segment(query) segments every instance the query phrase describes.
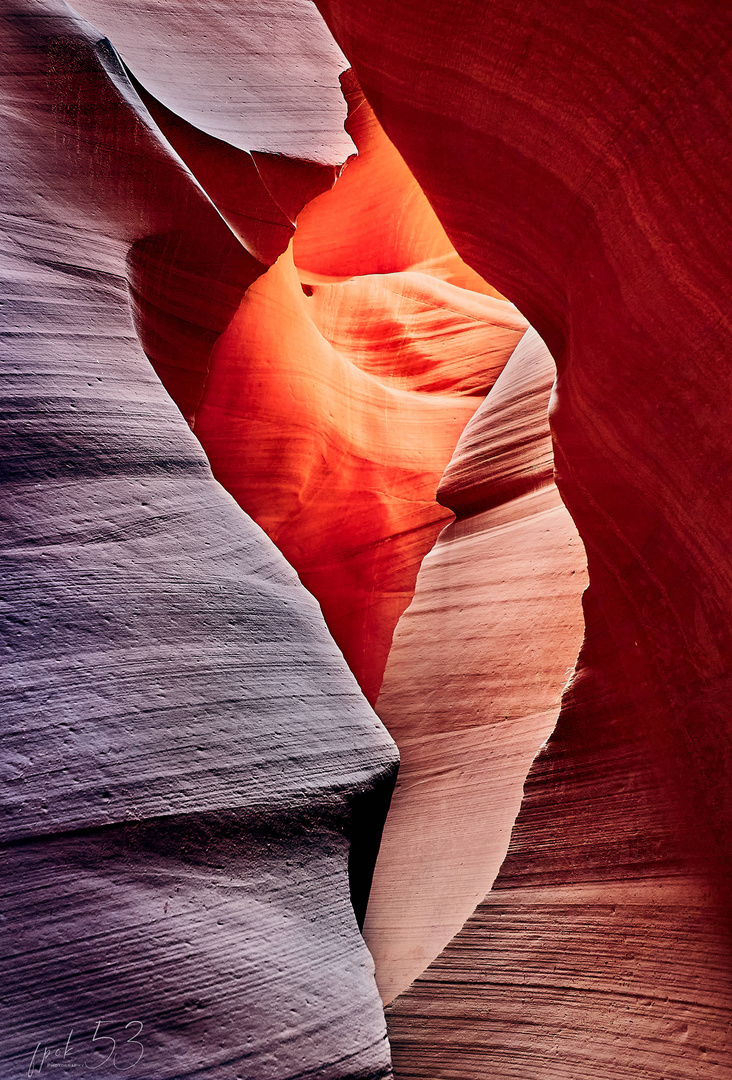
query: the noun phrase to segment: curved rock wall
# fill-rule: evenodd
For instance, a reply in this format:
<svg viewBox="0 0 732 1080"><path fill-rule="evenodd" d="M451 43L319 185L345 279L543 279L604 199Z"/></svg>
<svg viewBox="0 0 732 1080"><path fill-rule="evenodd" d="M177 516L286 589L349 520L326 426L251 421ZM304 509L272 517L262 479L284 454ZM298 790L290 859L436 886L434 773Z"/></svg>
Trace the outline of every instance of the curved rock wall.
<svg viewBox="0 0 732 1080"><path fill-rule="evenodd" d="M590 554L586 644L554 736L532 770L510 860L492 893L439 960L393 1008L390 1021L398 1075L531 1077L726 1076L730 1071L728 1026L730 798L729 688L731 669L728 492L732 471L724 390L729 352L729 169L730 11L703 3L583 6L570 3L431 4L426 12L403 5L323 0L319 4L382 123L414 172L461 255L519 306L551 348L559 371L551 415L560 488Z"/></svg>
<svg viewBox="0 0 732 1080"><path fill-rule="evenodd" d="M580 648L583 624L580 597L586 582L585 551L553 482L553 461L546 409L555 374L554 362L536 332L529 328L485 400L466 427L440 484L439 499L456 511L457 521L445 528L422 564L414 599L398 626L376 709L400 747L400 771L380 849L364 928L383 998L388 1001L407 988L453 937L491 886L506 853L530 764L556 723L560 695Z"/></svg>
<svg viewBox="0 0 732 1080"><path fill-rule="evenodd" d="M420 563L451 514L436 502L436 488L462 429L502 369L526 327L524 318L459 259L409 170L381 130L354 79L344 76L350 105L349 127L360 156L347 164L335 188L317 196L300 215L293 247L253 283L213 344L207 337L191 382L190 335L168 331L170 303L155 290L162 258L136 245L134 267L147 258L139 287L141 335L157 371L189 420L219 480L274 541L320 604L330 630L370 702L376 700L397 620L411 599ZM282 232L269 238L280 245Z"/></svg>
<svg viewBox="0 0 732 1080"><path fill-rule="evenodd" d="M3 233L3 765L2 1076L75 1075L86 1065L98 1076L195 1077L389 1076L389 1054L371 960L359 934L349 888L349 859L363 871L352 900L358 908L397 762L394 745L359 691L314 602L273 544L214 480L204 454L142 352L132 324L126 278L127 255L132 245L160 244L159 289L191 327L215 334L236 309L249 282L265 269L243 247L153 122L108 40L62 3L23 1L3 4Z"/></svg>

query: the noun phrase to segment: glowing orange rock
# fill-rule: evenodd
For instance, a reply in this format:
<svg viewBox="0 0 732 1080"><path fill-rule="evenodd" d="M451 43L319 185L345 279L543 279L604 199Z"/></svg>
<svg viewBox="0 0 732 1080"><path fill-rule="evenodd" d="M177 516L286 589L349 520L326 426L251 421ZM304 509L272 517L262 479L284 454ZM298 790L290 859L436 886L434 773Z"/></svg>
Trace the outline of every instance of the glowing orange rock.
<svg viewBox="0 0 732 1080"><path fill-rule="evenodd" d="M190 420L217 477L276 543L321 604L327 623L370 701L377 696L395 624L411 599L418 567L451 513L435 501L437 485L462 429L502 369L527 325L521 315L461 263L406 166L381 131L356 86L351 86L351 131L365 146L364 157L350 163L334 189L314 200L300 216L293 249L249 288L236 314L210 354L204 392Z"/></svg>
<svg viewBox="0 0 732 1080"><path fill-rule="evenodd" d="M214 346L205 393L192 423L218 478L272 538L320 602L328 625L370 700L377 695L394 627L411 598L419 564L450 515L435 499L437 484L459 435L525 327L524 321L506 301L466 293L454 286L418 273L360 278L345 283L312 287L313 296L305 295L291 257L285 256L247 291L236 317ZM451 342L463 339L467 363L457 364Z"/></svg>
<svg viewBox="0 0 732 1080"><path fill-rule="evenodd" d="M358 155L348 162L336 187L324 197L315 199L300 214L294 243L295 261L308 280L392 273L412 268L421 269L469 290L494 296L501 296L458 256L442 225L401 155L389 140L357 83L353 72L349 70L340 77L349 108L345 127L358 149Z"/></svg>

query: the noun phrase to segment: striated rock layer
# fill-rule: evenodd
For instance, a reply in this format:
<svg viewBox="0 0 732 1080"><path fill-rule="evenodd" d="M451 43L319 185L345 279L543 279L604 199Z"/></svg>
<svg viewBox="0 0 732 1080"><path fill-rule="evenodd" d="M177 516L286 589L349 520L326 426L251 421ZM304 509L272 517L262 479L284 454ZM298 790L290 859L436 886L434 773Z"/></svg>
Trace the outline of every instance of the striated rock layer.
<svg viewBox="0 0 732 1080"><path fill-rule="evenodd" d="M362 697L314 602L276 548L213 478L204 454L143 354L130 317L125 265L146 251L148 283L183 336L199 334L199 359L264 266L248 252L155 125L109 41L62 3L22 0L3 4L3 140L8 166L1 174L3 307L2 688L2 1075L77 1074L86 1066L105 1079L125 1071L156 1080L232 1076L258 1080L292 1077L388 1077L389 1055L373 967L357 927L396 763L394 744ZM305 4L310 34L323 33L314 10ZM194 36L204 34L206 14L199 11Z"/></svg>
<svg viewBox="0 0 732 1080"><path fill-rule="evenodd" d="M362 0L318 0L385 129L411 167L463 258L519 306L549 345L560 373L551 408L559 486L589 552L586 644L554 735L532 770L509 861L491 894L433 967L393 1007L390 1020L398 1076L584 1079L729 1077L729 875L732 821L730 714L732 673L729 489L732 477L726 385L732 334L729 305L732 176L729 133L731 11L716 4L578 5L567 0L483 5L438 0L427 9Z"/></svg>
<svg viewBox="0 0 732 1080"><path fill-rule="evenodd" d="M507 301L472 294L420 272L360 277L345 283L312 287L312 297L304 294L292 259L285 256L246 293L235 317L214 347L204 396L195 416L195 429L217 477L272 538L319 601L330 629L370 701L376 699L396 622L411 598L419 565L450 514L435 501L437 484L462 430L526 326L523 319Z"/></svg>
<svg viewBox="0 0 732 1080"><path fill-rule="evenodd" d="M420 563L451 514L436 502L436 488L462 429L502 369L526 327L526 320L459 259L418 185L376 121L357 84L345 76L351 114L347 125L360 152L333 188L313 200L299 216L296 236L289 250L252 285L194 372L189 367L190 348L159 317L166 303L151 300L161 258L152 263L144 245L137 244L135 259L148 258L137 294L142 339L155 366L206 451L215 476L274 541L320 604L329 628L370 702L377 696L396 623L410 601Z"/></svg>
<svg viewBox="0 0 732 1080"><path fill-rule="evenodd" d="M422 564L413 601L397 628L377 709L401 749L400 772L381 844L364 930L376 964L377 983L385 1001L404 990L441 951L490 888L504 858L529 765L556 722L561 692L583 639L580 594L586 583L584 549L553 482L553 459L546 411L556 368L537 332L529 329L490 392L463 432L440 486L439 498L456 511L457 521L446 528Z"/></svg>

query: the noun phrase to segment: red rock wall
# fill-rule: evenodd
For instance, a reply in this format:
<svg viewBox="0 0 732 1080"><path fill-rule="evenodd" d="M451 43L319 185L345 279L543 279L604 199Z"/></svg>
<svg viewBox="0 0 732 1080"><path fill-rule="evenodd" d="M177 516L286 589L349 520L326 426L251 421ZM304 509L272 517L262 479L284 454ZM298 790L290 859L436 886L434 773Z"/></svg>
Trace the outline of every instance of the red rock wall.
<svg viewBox="0 0 732 1080"><path fill-rule="evenodd" d="M560 371L551 413L560 488L590 554L586 645L554 736L532 770L508 863L492 892L445 953L390 1011L396 1073L401 1076L588 1077L729 1076L729 870L732 821L729 728L731 663L728 492L732 475L725 390L731 341L728 309L730 224L729 51L732 15L726 6L703 3L584 6L569 3L432 4L428 7L322 0L320 5L385 129L405 157L462 256L515 303L545 337Z"/></svg>

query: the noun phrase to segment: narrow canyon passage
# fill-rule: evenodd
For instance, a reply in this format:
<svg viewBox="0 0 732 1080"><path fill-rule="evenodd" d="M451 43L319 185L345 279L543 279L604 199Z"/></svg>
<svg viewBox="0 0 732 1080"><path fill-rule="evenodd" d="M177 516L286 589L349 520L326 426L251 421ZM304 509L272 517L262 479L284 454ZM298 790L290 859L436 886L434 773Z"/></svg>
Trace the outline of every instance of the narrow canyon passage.
<svg viewBox="0 0 732 1080"><path fill-rule="evenodd" d="M370 702L376 700L397 620L411 600L420 563L451 514L434 495L462 430L502 370L528 325L518 311L461 262L404 162L383 133L350 71L342 76L349 103L348 129L358 153L345 167L334 188L319 195L299 213L294 238L271 266L254 281L196 373L197 388L192 391L189 359L176 336L164 333L169 316L155 286L161 268L139 244L134 259L135 299L140 336L155 367L207 454L215 476L278 546L320 604L329 628Z"/></svg>
<svg viewBox="0 0 732 1080"><path fill-rule="evenodd" d="M548 350L520 313L460 260L403 160L387 139L350 70L341 77L350 107L346 127L358 150L333 187L303 207L287 251L249 287L230 323L214 343L189 420L211 463L215 476L274 541L319 602L333 637L401 752L401 768L372 887L365 931L382 997L389 1001L426 968L487 894L504 857L530 762L555 725L560 695L581 646L585 558L582 544L555 487L547 411L556 369ZM153 364L184 411L189 392L177 350L160 345L160 307L146 302L146 275L138 268L136 294L142 341L155 341Z"/></svg>
<svg viewBox="0 0 732 1080"><path fill-rule="evenodd" d="M234 1066L245 1077L390 1076L389 1051L372 968L351 909L362 914L396 762L395 746L358 690L343 654L371 700L378 694L395 625L413 597L420 562L453 512L434 496L461 433L526 336L526 320L459 258L399 154L392 147L309 6L312 61L328 72L315 114L329 116L338 95L339 123L298 129L300 158L282 156L293 137L277 110L266 138L229 127L239 114L202 110L142 26L170 38L165 14L83 6L98 27L60 3L9 5L3 37L14 64L4 85L17 111L3 118L14 167L8 172L3 342L12 377L5 383L4 587L10 612L4 633L4 934L3 1068L31 1073L74 1032L77 1048L63 1066L126 1069L125 1026L142 1022L145 1068L155 1080L221 1075ZM212 95L228 63L214 18L212 45L190 57ZM320 611L272 543L241 508L261 523L317 598L342 654L328 635ZM349 153L339 75L352 108L348 124L361 154L342 171ZM114 1061L95 1046L100 1013ZM428 926L420 968L436 946Z"/></svg>
<svg viewBox="0 0 732 1080"><path fill-rule="evenodd" d="M719 4L577 4L575 0L415 5L374 0L184 0L0 0L3 20L2 323L2 849L2 1078L91 1067L105 1080L125 1070L148 1080L728 1080L732 1079L730 921L732 638L729 379L731 13ZM128 1024L142 1024L142 1055L130 1066Z"/></svg>

